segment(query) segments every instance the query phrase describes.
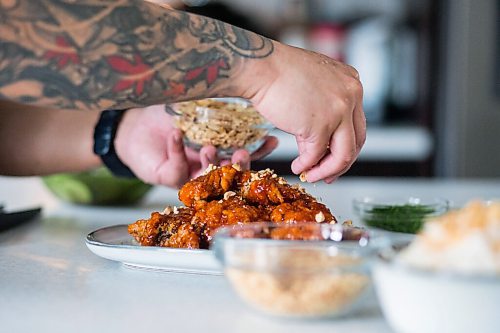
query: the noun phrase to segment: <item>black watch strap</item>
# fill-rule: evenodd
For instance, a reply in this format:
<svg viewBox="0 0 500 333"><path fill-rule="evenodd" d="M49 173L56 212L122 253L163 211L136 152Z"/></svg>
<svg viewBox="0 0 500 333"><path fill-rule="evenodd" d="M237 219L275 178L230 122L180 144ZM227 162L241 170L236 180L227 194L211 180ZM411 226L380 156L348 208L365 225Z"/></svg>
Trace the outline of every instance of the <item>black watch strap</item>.
<svg viewBox="0 0 500 333"><path fill-rule="evenodd" d="M114 141L119 123L123 115L128 110L106 110L102 112L94 130L94 145L93 149L95 154L99 156L106 167L117 177L135 178L134 174L118 157L115 150Z"/></svg>

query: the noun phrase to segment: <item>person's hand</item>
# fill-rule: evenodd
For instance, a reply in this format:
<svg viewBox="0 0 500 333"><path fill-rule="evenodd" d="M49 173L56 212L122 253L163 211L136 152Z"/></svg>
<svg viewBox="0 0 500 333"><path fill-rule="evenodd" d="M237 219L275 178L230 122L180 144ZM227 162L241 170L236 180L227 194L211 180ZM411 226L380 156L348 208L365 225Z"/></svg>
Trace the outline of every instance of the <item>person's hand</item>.
<svg viewBox="0 0 500 333"><path fill-rule="evenodd" d="M239 150L234 153L230 161L226 160L220 161L217 156L217 152L214 146L205 146L198 152L183 146L181 131L173 127L173 119L164 110L163 104L144 108L131 109L126 112L118 128L115 145L118 156L135 174L139 178L147 183L164 185L177 188L181 187L186 181L197 176L207 168L209 164L239 163L243 169L249 169L251 160L259 159L270 153L277 145L277 138L269 137L261 148L250 156L246 150Z"/></svg>
<svg viewBox="0 0 500 333"><path fill-rule="evenodd" d="M362 107L362 88L357 71L350 66L313 52L275 43L275 51L268 59L256 61L253 66L247 67L265 66L253 69L260 81L249 83L255 87L244 87L244 91L263 115L278 128L292 134L296 137L299 155L292 163L292 170L296 175L305 172L307 181L312 182L324 179L329 184L349 169L361 150L366 138L366 122ZM243 77L248 80L249 76L243 73Z"/></svg>

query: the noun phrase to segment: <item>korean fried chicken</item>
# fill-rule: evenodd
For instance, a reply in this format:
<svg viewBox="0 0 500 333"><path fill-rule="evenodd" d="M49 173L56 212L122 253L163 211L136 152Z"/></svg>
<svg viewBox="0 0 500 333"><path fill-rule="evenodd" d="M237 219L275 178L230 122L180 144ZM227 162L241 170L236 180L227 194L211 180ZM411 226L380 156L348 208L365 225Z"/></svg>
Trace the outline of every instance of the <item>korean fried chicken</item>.
<svg viewBox="0 0 500 333"><path fill-rule="evenodd" d="M209 172L186 183L179 191L179 199L187 206L191 206L198 201L216 198L222 195L230 189L233 183L235 177L239 171L239 167L229 166L223 166L219 168L210 167L210 172Z"/></svg>
<svg viewBox="0 0 500 333"><path fill-rule="evenodd" d="M179 191L179 198L186 207L169 207L162 213L154 212L149 219L140 220L128 226L128 231L141 245L186 248L207 248L217 228L229 225L268 221L283 223L308 222L315 223L336 223L337 221L328 208L298 186L291 185L268 169L260 171L241 171L238 165L218 167L211 167L201 176L186 183ZM294 235L288 237L284 235L279 237L293 239L305 239L312 236L305 228L299 228ZM300 234L303 229L304 235Z"/></svg>
<svg viewBox="0 0 500 333"><path fill-rule="evenodd" d="M163 213L153 212L149 219L139 220L133 224L129 225L128 231L142 246L157 246L181 248L200 248L200 238L196 229L196 225L189 223L193 219L194 211L190 208L182 208L166 209Z"/></svg>

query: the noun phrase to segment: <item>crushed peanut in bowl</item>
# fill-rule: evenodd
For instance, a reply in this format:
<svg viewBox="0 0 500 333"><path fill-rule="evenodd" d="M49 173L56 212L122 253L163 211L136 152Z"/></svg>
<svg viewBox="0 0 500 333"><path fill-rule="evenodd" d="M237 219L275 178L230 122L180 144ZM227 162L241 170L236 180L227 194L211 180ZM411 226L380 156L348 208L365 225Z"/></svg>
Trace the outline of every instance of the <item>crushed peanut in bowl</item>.
<svg viewBox="0 0 500 333"><path fill-rule="evenodd" d="M259 148L273 126L265 120L249 102L241 99L232 98L230 99L208 99L177 103L170 106L177 114L175 121L176 126L183 132L185 144L189 147L198 150L205 145L212 145L216 147L222 157L230 156L235 150L245 148L251 153Z"/></svg>
<svg viewBox="0 0 500 333"><path fill-rule="evenodd" d="M367 273L342 271L328 271L333 267L324 267L325 271L263 271L257 271L235 268L228 268L225 273L231 282L237 293L252 306L269 314L308 317L334 316L344 314L350 309L369 286L370 279ZM314 263L314 256L312 252L309 259Z"/></svg>
<svg viewBox="0 0 500 333"><path fill-rule="evenodd" d="M368 267L371 256L376 254L377 243L382 244L379 239L370 239L365 232L354 231L358 238L353 239L352 228L335 225L316 224L321 234L329 236L323 240L297 241L287 241L262 238L257 239L239 238L240 232L235 233L234 228L222 230L215 236L215 255L223 264L225 273L237 294L252 307L267 314L279 316L307 318L344 316L360 310L364 305L363 301L371 285L371 280ZM297 228L297 226L272 225L271 228ZM255 226L237 226L236 229L247 228L255 228ZM345 231L346 237L336 237Z"/></svg>

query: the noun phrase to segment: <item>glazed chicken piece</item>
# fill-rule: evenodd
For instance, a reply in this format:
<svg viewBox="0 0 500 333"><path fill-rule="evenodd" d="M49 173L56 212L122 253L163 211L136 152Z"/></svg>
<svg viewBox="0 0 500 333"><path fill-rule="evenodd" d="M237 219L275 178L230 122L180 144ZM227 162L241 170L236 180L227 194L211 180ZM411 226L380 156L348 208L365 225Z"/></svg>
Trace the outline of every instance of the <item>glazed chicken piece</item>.
<svg viewBox="0 0 500 333"><path fill-rule="evenodd" d="M268 205L275 205L287 202L291 202L303 198L310 197L302 191L299 187L295 187L288 184L280 177L276 177L272 172L261 172L251 173L249 180L247 175L244 179L246 179L241 188L243 198L252 203L265 206Z"/></svg>
<svg viewBox="0 0 500 333"><path fill-rule="evenodd" d="M196 201L216 198L222 196L226 191L230 190L234 180L239 171L239 167L228 165L218 168L210 167L211 169L209 172L186 183L179 191L179 199L187 206L192 206Z"/></svg>
<svg viewBox="0 0 500 333"><path fill-rule="evenodd" d="M271 222L283 222L287 223L296 222L307 222L314 221L320 223L324 222L331 223L336 223L337 221L328 208L323 204L309 198L307 199L301 199L288 203L284 203L275 207L271 213L270 218Z"/></svg>
<svg viewBox="0 0 500 333"><path fill-rule="evenodd" d="M279 227L275 228L270 231L269 238L279 240L323 240L324 238L318 225L312 223L309 225L304 225L285 228L281 228Z"/></svg>
<svg viewBox="0 0 500 333"><path fill-rule="evenodd" d="M254 206L248 204L240 197L233 192L226 192L234 194L232 196L216 201L216 200L209 202L201 202L194 207L196 211L194 221L197 224L203 229L204 237L210 242L216 229L222 226L238 224L239 223L247 223L259 221L266 221L270 218L266 211Z"/></svg>
<svg viewBox="0 0 500 333"><path fill-rule="evenodd" d="M134 238L139 243L144 246L152 246L157 245L158 241L159 227L161 224L165 222L165 216L157 212L153 212L150 218L148 219L139 220L132 224L128 225L128 231Z"/></svg>
<svg viewBox="0 0 500 333"><path fill-rule="evenodd" d="M255 224L255 228L235 228L229 231L230 236L236 238L288 240L332 240L331 230L323 228L326 225L315 223L306 223L304 224L281 224L271 226ZM359 241L362 237L366 237L366 233L362 228L354 227L347 221L342 224L343 228L341 240L352 241ZM337 237L334 241L340 241Z"/></svg>
<svg viewBox="0 0 500 333"><path fill-rule="evenodd" d="M158 245L163 247L180 248L197 249L202 248L208 248L208 244L205 240L200 237L200 231L196 226L189 223L182 223L169 237L165 237Z"/></svg>
<svg viewBox="0 0 500 333"><path fill-rule="evenodd" d="M192 209L184 207L185 208L176 208L163 213L155 212L152 213L150 219L140 220L128 226L128 231L141 245L146 246L183 247L182 248L200 248L199 232L196 227L191 224L194 213Z"/></svg>

